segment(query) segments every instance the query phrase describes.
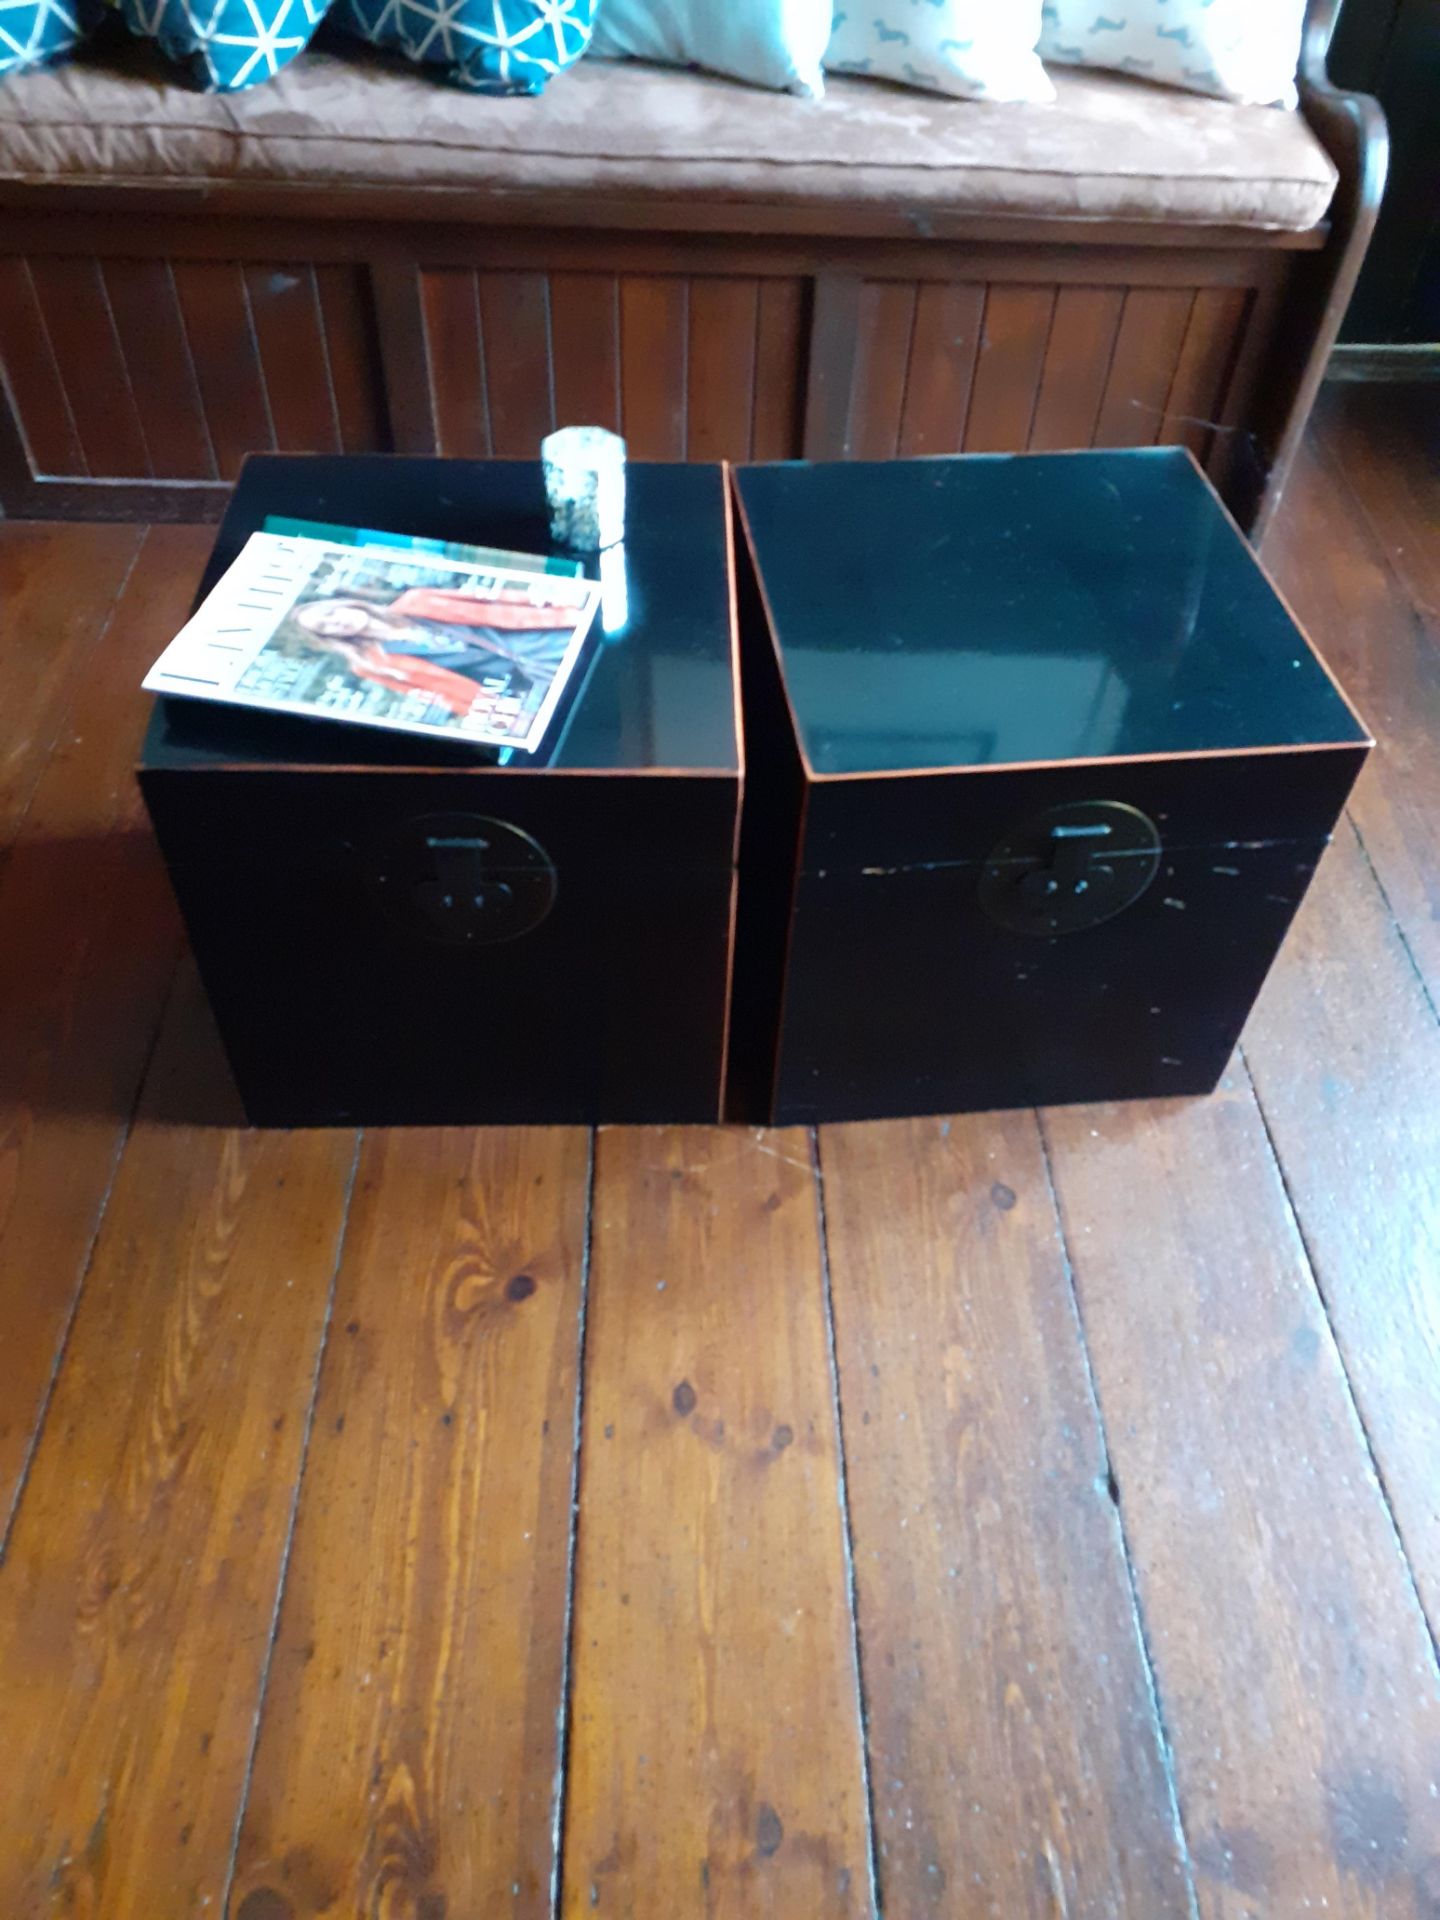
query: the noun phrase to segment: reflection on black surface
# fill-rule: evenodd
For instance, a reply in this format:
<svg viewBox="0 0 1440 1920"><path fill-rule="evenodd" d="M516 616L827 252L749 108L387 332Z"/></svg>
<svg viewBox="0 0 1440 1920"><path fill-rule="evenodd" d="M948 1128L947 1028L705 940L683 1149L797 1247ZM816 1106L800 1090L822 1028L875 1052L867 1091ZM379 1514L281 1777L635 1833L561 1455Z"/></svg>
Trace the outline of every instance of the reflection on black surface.
<svg viewBox="0 0 1440 1920"><path fill-rule="evenodd" d="M737 766L723 470L719 467L629 465L626 545L587 562L587 572L606 583L606 606L577 672L578 689L565 700L538 754L511 754L513 767L733 769ZM247 461L201 585L207 592L269 513L544 553L551 551L540 462L464 462L372 456L338 458L263 456ZM502 765L494 749L427 741L327 721L270 715L164 699L145 745L148 764L479 765Z"/></svg>
<svg viewBox="0 0 1440 1920"><path fill-rule="evenodd" d="M817 465L790 463L741 470L739 485L808 758L816 771L834 773L1010 763L1352 740L1365 737L1195 467L1179 449Z"/></svg>

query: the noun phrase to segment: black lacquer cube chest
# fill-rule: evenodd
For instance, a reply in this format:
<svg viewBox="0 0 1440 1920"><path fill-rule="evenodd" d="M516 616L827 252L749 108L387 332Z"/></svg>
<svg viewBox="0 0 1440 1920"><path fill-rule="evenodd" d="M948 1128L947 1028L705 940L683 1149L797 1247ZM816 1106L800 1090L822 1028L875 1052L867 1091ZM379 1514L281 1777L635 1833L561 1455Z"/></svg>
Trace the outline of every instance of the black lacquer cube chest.
<svg viewBox="0 0 1440 1920"><path fill-rule="evenodd" d="M729 501L722 467L631 467L626 545L605 558L605 605L578 672L578 687L536 756L501 765L493 752L329 723L162 699L147 737L140 780L249 1118L262 1125L716 1120L723 1098L741 772ZM537 552L549 550L539 463L265 457L247 463L202 585L206 590L269 514Z"/></svg>
<svg viewBox="0 0 1440 1920"><path fill-rule="evenodd" d="M1201 1092L1216 1084L1369 748L1365 730L1187 453L1157 450L814 466L798 463L738 469L746 724L752 770L743 831L734 1032L734 1110L790 1122Z"/></svg>

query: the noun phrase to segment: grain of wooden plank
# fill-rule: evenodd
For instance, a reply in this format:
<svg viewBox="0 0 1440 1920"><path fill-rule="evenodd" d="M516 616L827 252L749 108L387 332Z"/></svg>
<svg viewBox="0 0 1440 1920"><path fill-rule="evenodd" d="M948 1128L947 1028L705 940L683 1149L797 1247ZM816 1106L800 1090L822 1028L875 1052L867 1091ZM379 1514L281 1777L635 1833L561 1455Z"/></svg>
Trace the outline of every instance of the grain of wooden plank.
<svg viewBox="0 0 1440 1920"><path fill-rule="evenodd" d="M808 459L846 458L850 450L852 402L860 342L860 323L863 283L857 274L835 271L816 274L812 284L803 427L803 456Z"/></svg>
<svg viewBox="0 0 1440 1920"><path fill-rule="evenodd" d="M677 1920L870 1914L867 1826L815 1194L804 1133L690 1129L601 1130L598 1142L587 1346L563 1912Z"/></svg>
<svg viewBox="0 0 1440 1920"><path fill-rule="evenodd" d="M86 1913L127 1920L221 1908L354 1152L349 1133L257 1133L175 1124L223 1070L195 977L189 971L172 1006L103 1224L0 1581L0 1731L15 1774L0 1810L0 1909L9 1914Z"/></svg>
<svg viewBox="0 0 1440 1920"><path fill-rule="evenodd" d="M1440 1516L1434 1499L1440 1440L1440 1029L1353 830L1346 822L1325 861L1246 1031L1245 1055L1428 1617L1440 1638Z"/></svg>
<svg viewBox="0 0 1440 1920"><path fill-rule="evenodd" d="M803 284L799 279L766 277L759 282L756 346L755 390L750 457L758 461L796 458L800 455L802 440L802 393L801 372L804 362L805 301Z"/></svg>
<svg viewBox="0 0 1440 1920"><path fill-rule="evenodd" d="M821 1153L883 1908L889 1913L1001 1913L1009 1920L1110 1913L1179 1920L1191 1912L1187 1871L1114 1504L1035 1119L1030 1112L823 1128Z"/></svg>
<svg viewBox="0 0 1440 1920"><path fill-rule="evenodd" d="M434 269L421 275L421 295L428 352L432 373L438 451L445 457L484 458L493 452L485 365L482 346L476 277L470 269Z"/></svg>
<svg viewBox="0 0 1440 1920"><path fill-rule="evenodd" d="M0 710L5 724L0 739L0 861L19 827L47 761L67 707L140 546L141 531L130 527L75 527L19 523L0 526L0 604L4 611L3 641L0 645Z"/></svg>
<svg viewBox="0 0 1440 1920"><path fill-rule="evenodd" d="M343 450L346 454L385 450L386 441L382 384L373 317L362 270L348 263L321 263L312 268L321 311L324 343Z"/></svg>
<svg viewBox="0 0 1440 1920"><path fill-rule="evenodd" d="M101 262L104 284L153 474L165 478L216 479L218 475L172 276L166 260L111 259Z"/></svg>
<svg viewBox="0 0 1440 1920"><path fill-rule="evenodd" d="M131 770L148 703L138 684L161 639L179 625L210 540L206 530L171 528L152 531L100 647L91 651L18 841L0 880L0 1134L5 1144L0 1186L0 1314L7 1329L0 1361L0 1542L9 1519L174 967L180 933L158 854L143 824ZM64 531L77 575L90 528Z"/></svg>
<svg viewBox="0 0 1440 1920"><path fill-rule="evenodd" d="M965 451L1021 451L1028 446L1055 306L1056 290L1052 287L996 286L988 290L965 432Z"/></svg>
<svg viewBox="0 0 1440 1920"><path fill-rule="evenodd" d="M688 325L688 282L682 278L626 274L620 282L620 352L623 431L632 457L651 460L682 459L685 452Z"/></svg>
<svg viewBox="0 0 1440 1920"><path fill-rule="evenodd" d="M1330 462L1339 467L1365 514L1372 533L1410 599L1440 634L1440 393L1431 385L1362 385L1340 382L1324 388L1316 411L1314 436Z"/></svg>
<svg viewBox="0 0 1440 1920"><path fill-rule="evenodd" d="M688 301L689 337L687 360L687 458L694 461L743 461L749 457L756 385L756 343L759 285L754 279L730 279L706 276L691 279Z"/></svg>
<svg viewBox="0 0 1440 1920"><path fill-rule="evenodd" d="M1108 376L1123 306L1123 292L1117 288L1065 286L1058 289L1054 317L1042 372L1030 443L1036 449L1084 449L1091 445Z"/></svg>
<svg viewBox="0 0 1440 1920"><path fill-rule="evenodd" d="M1185 445L1203 465L1224 410L1225 392L1236 362L1250 301L1249 291L1242 288L1201 288L1196 294L1157 437L1162 443Z"/></svg>
<svg viewBox="0 0 1440 1920"><path fill-rule="evenodd" d="M850 411L850 454L857 459L886 460L897 453L915 320L917 288L913 282L868 281L860 293L857 357Z"/></svg>
<svg viewBox="0 0 1440 1920"><path fill-rule="evenodd" d="M232 1906L237 1920L303 1920L326 1913L549 1914L566 1634L571 1491L588 1176L587 1136L581 1129L371 1133L362 1150L244 1826ZM369 1538L366 1579L355 1580L354 1543Z"/></svg>
<svg viewBox="0 0 1440 1920"><path fill-rule="evenodd" d="M97 260L83 257L38 256L29 263L36 294L90 473L95 476L144 477L151 472L148 453Z"/></svg>
<svg viewBox="0 0 1440 1920"><path fill-rule="evenodd" d="M305 263L254 262L245 267L245 283L276 447L289 453L334 453L342 450L339 423L325 347L322 318L312 269Z"/></svg>
<svg viewBox="0 0 1440 1920"><path fill-rule="evenodd" d="M558 425L599 425L617 433L620 429L619 388L619 282L613 274L557 273L550 275L550 319L556 419Z"/></svg>
<svg viewBox="0 0 1440 1920"><path fill-rule="evenodd" d="M1177 1779L1202 1914L1220 1919L1334 1913L1431 1920L1440 1852L1440 1690L1433 1651L1248 1082L1236 1075L1208 1100L1048 1111L1043 1120Z"/></svg>
<svg viewBox="0 0 1440 1920"><path fill-rule="evenodd" d="M1267 564L1329 664L1340 676L1378 741L1351 801L1352 814L1434 1003L1440 1006L1440 752L1440 641L1402 589L1335 464L1311 442L1301 449L1264 549Z"/></svg>
<svg viewBox="0 0 1440 1920"><path fill-rule="evenodd" d="M384 252L369 261L368 275L382 370L389 444L399 453L432 457L439 451L434 358L429 346L425 309L425 284L428 277L408 255Z"/></svg>
<svg viewBox="0 0 1440 1920"><path fill-rule="evenodd" d="M549 286L544 273L480 272L477 277L493 447L496 457L537 459L541 441L556 426L551 377Z"/></svg>
<svg viewBox="0 0 1440 1920"><path fill-rule="evenodd" d="M241 268L231 261L175 260L173 274L191 357L204 407L206 424L221 479L234 480L247 453L273 451L276 445Z"/></svg>
<svg viewBox="0 0 1440 1920"><path fill-rule="evenodd" d="M0 364L35 474L85 475L88 471L83 450L42 317L27 261L20 256L0 257Z"/></svg>
<svg viewBox="0 0 1440 1920"><path fill-rule="evenodd" d="M985 304L985 289L979 285L923 283L918 287L899 446L902 457L959 452L963 444Z"/></svg>
<svg viewBox="0 0 1440 1920"><path fill-rule="evenodd" d="M1098 447L1127 447L1153 444L1160 432L1195 299L1193 290L1141 286L1127 291L1093 442Z"/></svg>

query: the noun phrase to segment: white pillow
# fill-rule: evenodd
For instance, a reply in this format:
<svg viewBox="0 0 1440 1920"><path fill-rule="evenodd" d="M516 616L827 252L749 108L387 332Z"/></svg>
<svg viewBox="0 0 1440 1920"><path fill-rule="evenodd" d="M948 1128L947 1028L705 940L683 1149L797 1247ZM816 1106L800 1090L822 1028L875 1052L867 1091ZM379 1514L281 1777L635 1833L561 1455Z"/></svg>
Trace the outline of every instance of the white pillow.
<svg viewBox="0 0 1440 1920"><path fill-rule="evenodd" d="M838 0L825 65L832 70L896 81L915 87L978 99L1014 102L1050 102L1056 97L1035 50L1040 30L1040 0Z"/></svg>
<svg viewBox="0 0 1440 1920"><path fill-rule="evenodd" d="M830 31L832 0L601 0L590 50L601 57L632 57L676 65L701 66L764 87L817 97L823 93L822 61Z"/></svg>
<svg viewBox="0 0 1440 1920"><path fill-rule="evenodd" d="M1296 97L1294 84L1304 22L1305 0L1045 0L1040 52L1047 61L1112 68L1165 84L1248 104L1294 106Z"/></svg>

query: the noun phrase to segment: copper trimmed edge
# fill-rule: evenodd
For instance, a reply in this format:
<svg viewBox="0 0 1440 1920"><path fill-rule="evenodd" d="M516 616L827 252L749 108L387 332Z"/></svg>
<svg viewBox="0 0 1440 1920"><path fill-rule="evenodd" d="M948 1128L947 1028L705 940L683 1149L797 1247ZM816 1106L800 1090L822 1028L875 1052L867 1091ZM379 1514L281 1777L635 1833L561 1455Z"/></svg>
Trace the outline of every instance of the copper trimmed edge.
<svg viewBox="0 0 1440 1920"><path fill-rule="evenodd" d="M1292 752L1328 751L1351 747L1368 752L1376 745L1371 730L1256 550L1246 538L1216 486L1188 446L1178 444L1137 449L1086 448L1070 450L1080 456L1130 451L1178 454L1188 461L1217 505L1224 520L1256 566L1309 652L1364 735L1357 741L1258 745L1124 755L1077 757L1055 760L999 762L826 773L815 770L791 699L776 624L737 479L743 467L816 462L745 462L729 466L733 493L751 557L794 737L806 775L816 782L924 777L946 774L1043 771L1071 767L1119 765ZM1012 452L909 456L926 459L1004 459L1057 457L1057 450L1026 447Z"/></svg>

